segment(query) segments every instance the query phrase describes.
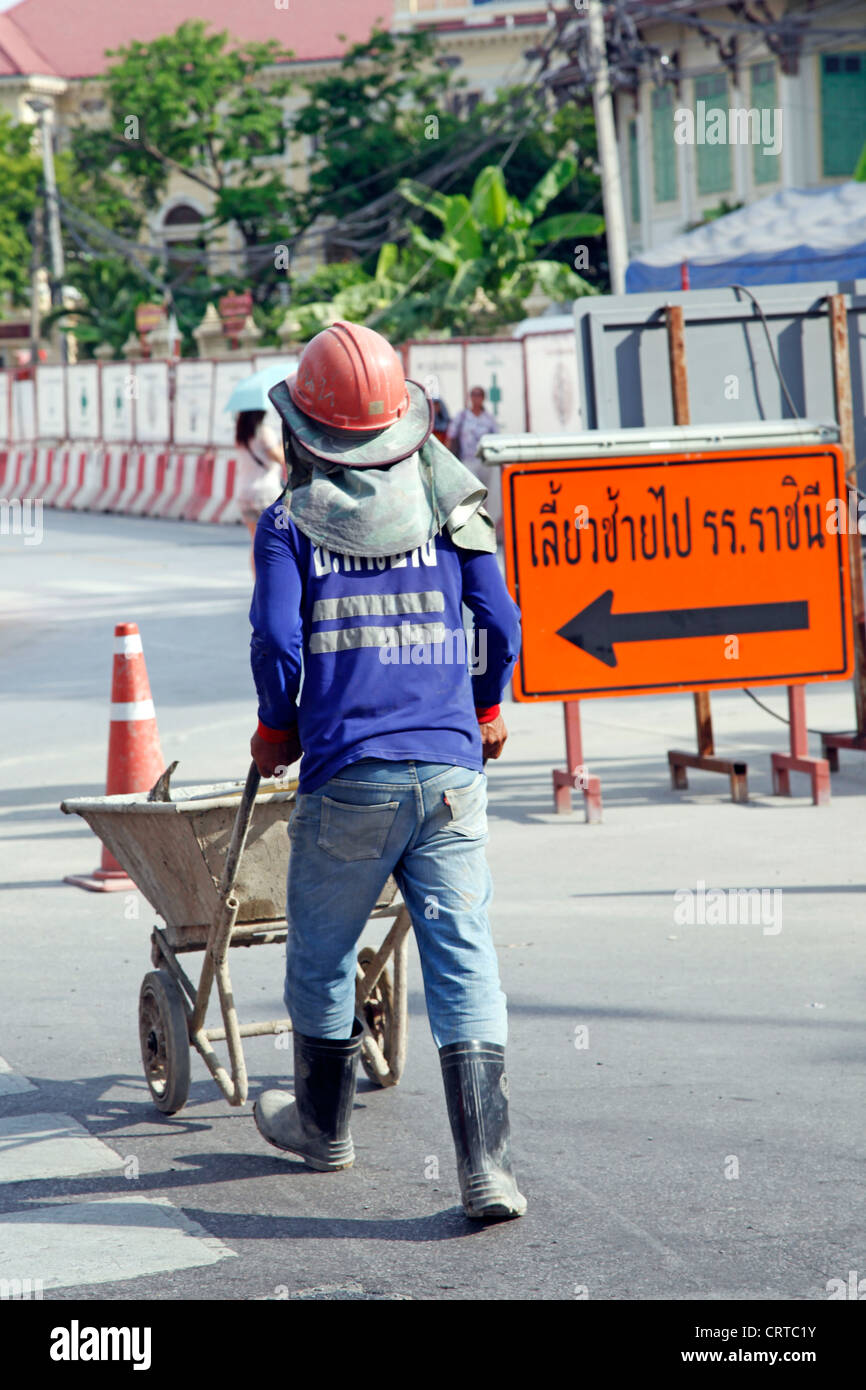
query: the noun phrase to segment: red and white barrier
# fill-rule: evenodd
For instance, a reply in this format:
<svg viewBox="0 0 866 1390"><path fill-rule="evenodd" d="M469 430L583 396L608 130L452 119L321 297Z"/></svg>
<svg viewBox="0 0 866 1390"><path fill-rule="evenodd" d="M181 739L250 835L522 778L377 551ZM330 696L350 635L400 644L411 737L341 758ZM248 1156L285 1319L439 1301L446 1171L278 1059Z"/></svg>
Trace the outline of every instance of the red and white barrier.
<svg viewBox="0 0 866 1390"><path fill-rule="evenodd" d="M137 515L145 514L148 505L158 497L162 487L167 458L165 453L153 448L135 450L139 463L135 490L132 496L122 498L122 507L117 508L126 514Z"/></svg>
<svg viewBox="0 0 866 1390"><path fill-rule="evenodd" d="M151 455L139 446L132 446L109 449L109 486L105 495L99 502L98 509L123 514L135 513L143 509L149 496L157 495L153 483L153 468L147 469Z"/></svg>
<svg viewBox="0 0 866 1390"><path fill-rule="evenodd" d="M8 445L0 448L0 496L10 499L41 498L44 505L59 509L99 511L171 519L193 520L207 524L237 524L241 519L240 498L248 481L246 462L235 448L200 453L168 451L155 446L64 443L56 445Z"/></svg>
<svg viewBox="0 0 866 1390"><path fill-rule="evenodd" d="M242 520L238 498L242 473L237 456L234 452L218 454L215 459L212 500L199 518L201 521L225 524L234 524Z"/></svg>
<svg viewBox="0 0 866 1390"><path fill-rule="evenodd" d="M104 450L98 448L86 450L80 486L70 498L67 504L72 510L92 510L99 509L99 502L105 495L109 487L108 460Z"/></svg>
<svg viewBox="0 0 866 1390"><path fill-rule="evenodd" d="M48 477L45 482L41 495L45 506L56 506L56 498L60 495L68 480L70 465L70 449L62 446L52 450L52 457Z"/></svg>
<svg viewBox="0 0 866 1390"><path fill-rule="evenodd" d="M31 450L24 448L13 446L8 450L3 488L3 496L10 500L19 499L26 495L25 486L25 480L29 475L31 460Z"/></svg>
<svg viewBox="0 0 866 1390"><path fill-rule="evenodd" d="M197 465L194 496L183 512L184 519L210 523L235 522L240 516L235 499L235 490L238 474L237 462L234 451L219 451L215 454L201 456Z"/></svg>
<svg viewBox="0 0 866 1390"><path fill-rule="evenodd" d="M169 453L163 486L155 501L147 510L146 514L152 516L179 519L194 494L197 456L193 455Z"/></svg>
<svg viewBox="0 0 866 1390"><path fill-rule="evenodd" d="M39 450L32 450L25 454L18 474L16 496L20 499L34 497L33 484L39 468Z"/></svg>
<svg viewBox="0 0 866 1390"><path fill-rule="evenodd" d="M55 446L39 446L36 451L36 456L29 484L29 490L27 495L33 498L41 498L44 504L45 492L51 480L54 457L58 452Z"/></svg>
<svg viewBox="0 0 866 1390"><path fill-rule="evenodd" d="M183 520L199 520L203 510L211 499L213 486L214 464L214 458L212 454L204 454L197 459L195 470L192 496L183 508L182 515Z"/></svg>
<svg viewBox="0 0 866 1390"><path fill-rule="evenodd" d="M80 446L70 446L65 452L67 456L66 476L54 498L51 505L59 509L67 509L71 507L72 500L83 486L89 454L88 450Z"/></svg>

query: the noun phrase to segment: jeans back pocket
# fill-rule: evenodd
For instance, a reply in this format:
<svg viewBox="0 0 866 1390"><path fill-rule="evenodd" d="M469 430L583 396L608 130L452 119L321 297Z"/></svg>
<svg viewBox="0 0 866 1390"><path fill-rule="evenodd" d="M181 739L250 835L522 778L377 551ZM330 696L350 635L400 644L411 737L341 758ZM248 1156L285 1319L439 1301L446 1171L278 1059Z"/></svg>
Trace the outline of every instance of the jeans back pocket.
<svg viewBox="0 0 866 1390"><path fill-rule="evenodd" d="M400 804L396 801L372 805L343 803L323 795L317 845L332 857L345 862L380 858Z"/></svg>
<svg viewBox="0 0 866 1390"><path fill-rule="evenodd" d="M446 789L442 795L451 812L451 821L447 823L446 829L467 838L479 839L487 835L487 798L486 775L480 771L471 782L464 786Z"/></svg>

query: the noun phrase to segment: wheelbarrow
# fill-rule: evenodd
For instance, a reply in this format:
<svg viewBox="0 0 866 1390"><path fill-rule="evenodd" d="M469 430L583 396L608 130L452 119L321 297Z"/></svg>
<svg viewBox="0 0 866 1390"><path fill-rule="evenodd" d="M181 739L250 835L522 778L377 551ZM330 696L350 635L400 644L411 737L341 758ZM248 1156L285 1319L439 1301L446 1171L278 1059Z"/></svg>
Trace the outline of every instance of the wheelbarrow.
<svg viewBox="0 0 866 1390"><path fill-rule="evenodd" d="M190 1049L196 1048L230 1105L242 1106L248 1097L248 1079L242 1041L245 1037L282 1034L292 1029L290 1018L239 1023L229 969L229 948L285 943L287 932L285 905L289 842L286 828L296 799L297 782L283 781L262 792L254 762L245 781L169 790L170 771L166 769L150 792L63 800L60 810L82 815L166 924L154 927L151 938L152 970L143 978L139 1002L139 1031L145 1076L156 1108L169 1115L183 1109L190 1091ZM408 1033L407 974L409 915L390 876L369 919L392 920L380 948L360 950L356 970L356 1012L364 1027L361 1061L369 1080L382 1087L397 1085L404 1067ZM197 986L184 970L178 957L203 950L204 958ZM223 1027L204 1026L214 982L217 989ZM230 1069L223 1066L212 1044L225 1041Z"/></svg>

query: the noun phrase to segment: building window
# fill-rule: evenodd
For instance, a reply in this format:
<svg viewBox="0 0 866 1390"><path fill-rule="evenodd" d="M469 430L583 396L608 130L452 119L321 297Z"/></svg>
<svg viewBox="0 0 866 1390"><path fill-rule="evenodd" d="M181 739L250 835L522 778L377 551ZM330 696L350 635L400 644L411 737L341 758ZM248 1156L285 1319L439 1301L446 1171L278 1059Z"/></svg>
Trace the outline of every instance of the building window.
<svg viewBox="0 0 866 1390"><path fill-rule="evenodd" d="M821 55L821 112L823 176L852 176L866 141L866 52L850 53Z"/></svg>
<svg viewBox="0 0 866 1390"><path fill-rule="evenodd" d="M732 167L730 145L726 142L718 144L700 143L696 144L697 164L697 188L700 195L729 191L732 186ZM699 137L705 131L710 111L721 109L725 112L725 135L727 135L727 115L729 107L727 77L722 74L714 74L696 79L694 84L696 104L702 101L705 105L703 116L696 108L696 132Z"/></svg>
<svg viewBox="0 0 866 1390"><path fill-rule="evenodd" d="M166 267L169 279L176 285L189 283L206 265L206 241L203 231L203 216L197 209L185 202L173 206L162 219L162 239L166 249Z"/></svg>
<svg viewBox="0 0 866 1390"><path fill-rule="evenodd" d="M162 225L164 229L198 227L203 219L198 210L188 204L181 203L174 206L164 216Z"/></svg>
<svg viewBox="0 0 866 1390"><path fill-rule="evenodd" d="M775 65L771 61L752 65L751 70L751 107L757 110L763 128L763 111L775 112L777 108L777 91ZM765 153L763 145L759 143L753 146L753 174L755 184L777 183L781 175L779 154ZM772 116L772 130L776 130L776 117Z"/></svg>
<svg viewBox="0 0 866 1390"><path fill-rule="evenodd" d="M628 121L628 146L630 189L631 215L633 224L640 224L641 215L639 167L638 152L637 122L635 118Z"/></svg>
<svg viewBox="0 0 866 1390"><path fill-rule="evenodd" d="M651 96L652 127L653 188L655 203L675 201L678 196L676 150L673 135L674 126L673 95L669 88L654 89Z"/></svg>

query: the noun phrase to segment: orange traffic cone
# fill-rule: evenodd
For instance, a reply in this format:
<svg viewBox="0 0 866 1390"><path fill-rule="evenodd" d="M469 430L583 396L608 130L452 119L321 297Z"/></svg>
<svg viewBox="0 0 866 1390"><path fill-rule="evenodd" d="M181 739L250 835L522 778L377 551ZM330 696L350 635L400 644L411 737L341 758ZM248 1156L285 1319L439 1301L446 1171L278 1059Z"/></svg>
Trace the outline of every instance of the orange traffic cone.
<svg viewBox="0 0 866 1390"><path fill-rule="evenodd" d="M165 768L139 631L135 622L115 626L112 687L106 795L144 791L151 788ZM136 886L104 845L100 866L90 875L71 875L64 878L65 882L93 891L132 891Z"/></svg>

